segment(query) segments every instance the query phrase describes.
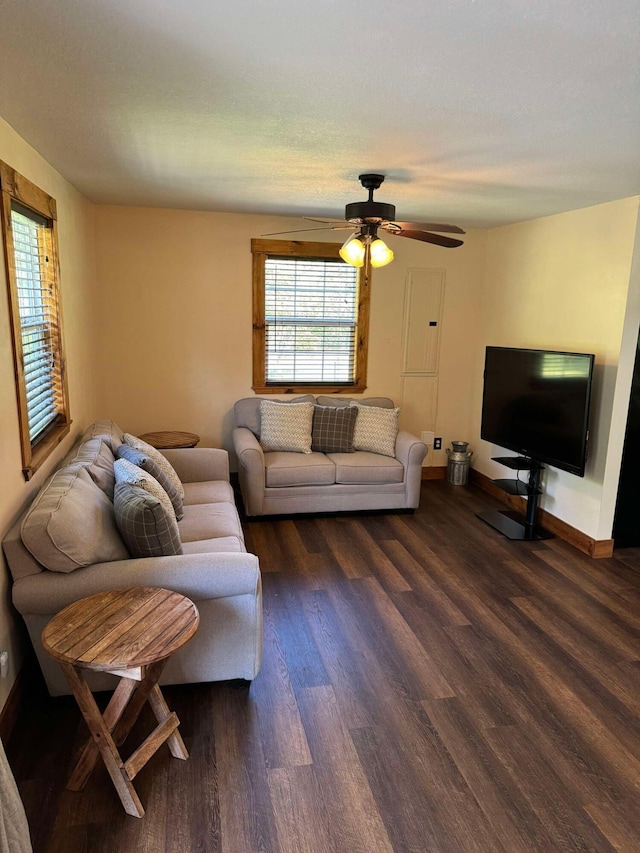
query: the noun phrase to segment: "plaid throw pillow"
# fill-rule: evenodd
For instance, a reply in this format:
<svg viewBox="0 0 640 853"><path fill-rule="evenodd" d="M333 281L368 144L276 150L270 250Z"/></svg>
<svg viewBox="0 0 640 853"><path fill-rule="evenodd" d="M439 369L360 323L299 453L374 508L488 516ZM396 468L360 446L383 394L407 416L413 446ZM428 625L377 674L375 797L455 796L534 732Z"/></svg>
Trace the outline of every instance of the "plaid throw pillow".
<svg viewBox="0 0 640 853"><path fill-rule="evenodd" d="M181 520L184 514L182 498L180 496L172 480L167 476L165 471L147 454L127 444L121 444L117 450L117 458L126 460L149 474L158 481L168 496L173 506L177 521Z"/></svg>
<svg viewBox="0 0 640 853"><path fill-rule="evenodd" d="M353 452L353 445L354 429L358 412L357 407L339 407L314 405L312 432L312 450L327 453L348 453Z"/></svg>
<svg viewBox="0 0 640 853"><path fill-rule="evenodd" d="M144 489L126 482L116 482L114 493L114 508L116 523L121 536L131 556L138 557L171 556L183 553L177 523L173 513L167 512L160 501Z"/></svg>

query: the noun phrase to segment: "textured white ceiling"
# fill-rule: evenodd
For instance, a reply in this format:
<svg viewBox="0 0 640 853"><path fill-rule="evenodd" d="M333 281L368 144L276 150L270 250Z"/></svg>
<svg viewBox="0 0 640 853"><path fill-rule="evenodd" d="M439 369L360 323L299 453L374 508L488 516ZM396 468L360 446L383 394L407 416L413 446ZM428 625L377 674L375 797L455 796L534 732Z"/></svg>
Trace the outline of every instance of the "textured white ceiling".
<svg viewBox="0 0 640 853"><path fill-rule="evenodd" d="M94 202L278 214L342 215L345 203L366 197L356 178L362 171L381 171L388 179L375 197L397 205L398 218L444 220L468 226L493 226L640 194L640 3L636 0L394 0L232 0L0 0L0 115L76 186Z"/></svg>

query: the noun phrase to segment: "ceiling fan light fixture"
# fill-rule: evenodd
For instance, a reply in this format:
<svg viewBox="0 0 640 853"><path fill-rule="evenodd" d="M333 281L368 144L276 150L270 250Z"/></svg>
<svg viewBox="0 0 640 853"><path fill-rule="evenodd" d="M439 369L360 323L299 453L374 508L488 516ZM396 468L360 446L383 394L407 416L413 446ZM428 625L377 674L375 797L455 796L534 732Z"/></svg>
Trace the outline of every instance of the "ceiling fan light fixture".
<svg viewBox="0 0 640 853"><path fill-rule="evenodd" d="M370 245L370 259L372 267L377 268L385 266L393 261L394 257L394 252L379 238L375 238Z"/></svg>
<svg viewBox="0 0 640 853"><path fill-rule="evenodd" d="M365 258L365 245L359 234L349 236L339 251L340 257L348 264L355 267L363 267Z"/></svg>

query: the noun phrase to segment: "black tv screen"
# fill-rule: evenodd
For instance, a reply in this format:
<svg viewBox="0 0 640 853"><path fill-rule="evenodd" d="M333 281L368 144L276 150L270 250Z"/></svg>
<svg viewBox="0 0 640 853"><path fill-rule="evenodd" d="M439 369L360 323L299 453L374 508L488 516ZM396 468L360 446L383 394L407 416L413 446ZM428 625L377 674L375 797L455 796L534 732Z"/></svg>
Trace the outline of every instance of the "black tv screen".
<svg viewBox="0 0 640 853"><path fill-rule="evenodd" d="M481 433L482 439L538 461L584 477L587 448L589 409L594 359L592 354L495 347L486 347Z"/></svg>

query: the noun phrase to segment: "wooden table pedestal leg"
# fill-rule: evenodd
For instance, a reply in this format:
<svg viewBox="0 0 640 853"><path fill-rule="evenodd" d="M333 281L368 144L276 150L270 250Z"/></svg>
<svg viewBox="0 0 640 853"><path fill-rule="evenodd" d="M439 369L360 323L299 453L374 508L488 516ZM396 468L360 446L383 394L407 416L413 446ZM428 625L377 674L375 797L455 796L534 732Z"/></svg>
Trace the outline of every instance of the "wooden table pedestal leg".
<svg viewBox="0 0 640 853"><path fill-rule="evenodd" d="M82 713L126 812L133 816L140 817L144 816L144 810L125 768L107 725L95 702L93 695L86 682L81 668L60 662Z"/></svg>
<svg viewBox="0 0 640 853"><path fill-rule="evenodd" d="M83 789L95 766L99 753L98 747L95 739L92 735L83 747L73 772L67 785L67 789L78 792ZM122 678L117 687L103 715L104 722L108 729L112 733L127 706L132 695L138 684L135 680Z"/></svg>
<svg viewBox="0 0 640 853"><path fill-rule="evenodd" d="M141 682L123 675L103 715L99 711L94 698L84 678L82 668L62 663L63 668L79 707L91 733L91 738L84 747L67 787L72 790L81 791L95 766L98 754L101 755L127 813L139 817L145 814L131 781L166 740L171 753L175 758L188 759L188 752L178 731L179 721L176 714L168 708L157 683L163 670L166 660L147 666ZM150 704L158 725L135 752L124 763L117 748L125 741L147 700Z"/></svg>
<svg viewBox="0 0 640 853"><path fill-rule="evenodd" d="M149 701L158 722L160 724L173 715L168 708L157 683L156 682L149 696ZM171 734L167 740L171 755L177 758L186 760L189 756L188 752L181 736L177 730Z"/></svg>

